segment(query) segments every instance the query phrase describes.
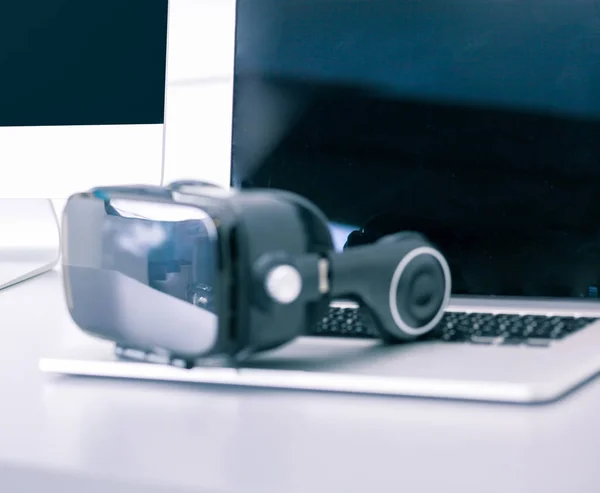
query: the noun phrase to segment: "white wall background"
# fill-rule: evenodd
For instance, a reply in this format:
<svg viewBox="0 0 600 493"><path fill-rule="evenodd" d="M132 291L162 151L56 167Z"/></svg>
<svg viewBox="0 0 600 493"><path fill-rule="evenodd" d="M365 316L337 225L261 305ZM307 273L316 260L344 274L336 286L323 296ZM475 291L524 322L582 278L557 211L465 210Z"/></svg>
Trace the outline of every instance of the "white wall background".
<svg viewBox="0 0 600 493"><path fill-rule="evenodd" d="M165 150L165 182L186 178L204 179L225 186L229 186L229 174L235 25L235 0L170 0L169 52L167 74L167 84Z"/></svg>

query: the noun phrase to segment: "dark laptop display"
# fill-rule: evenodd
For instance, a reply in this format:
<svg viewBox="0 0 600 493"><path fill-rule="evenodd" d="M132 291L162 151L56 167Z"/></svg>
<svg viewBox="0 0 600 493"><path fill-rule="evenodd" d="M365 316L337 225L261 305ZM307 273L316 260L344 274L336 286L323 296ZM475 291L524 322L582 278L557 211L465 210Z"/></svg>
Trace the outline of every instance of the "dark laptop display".
<svg viewBox="0 0 600 493"><path fill-rule="evenodd" d="M366 225L366 234L350 240L350 246L395 230L417 230L425 233L447 255L453 274L453 294L546 297L597 297L600 275L600 4L593 0L544 2L535 0L521 2L458 0L445 1L319 0L238 0L234 96L232 184L239 187L277 187L301 193L319 205L343 234Z"/></svg>
<svg viewBox="0 0 600 493"><path fill-rule="evenodd" d="M14 0L0 2L0 127L33 126L159 124L164 121L164 96L167 29L167 0L104 0L100 1L62 0Z"/></svg>

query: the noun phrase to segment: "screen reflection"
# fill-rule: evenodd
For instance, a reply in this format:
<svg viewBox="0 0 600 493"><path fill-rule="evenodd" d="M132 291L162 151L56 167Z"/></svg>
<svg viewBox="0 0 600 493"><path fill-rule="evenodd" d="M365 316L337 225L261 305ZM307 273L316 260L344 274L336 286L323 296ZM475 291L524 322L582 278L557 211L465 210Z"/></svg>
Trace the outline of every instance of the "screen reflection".
<svg viewBox="0 0 600 493"><path fill-rule="evenodd" d="M215 309L214 296L215 266L214 243L216 232L214 224L207 214L198 209L173 204L146 202L131 200L116 200L106 204L107 218L103 225L103 245L105 268L122 272L129 272L132 277L148 284L152 288L188 302L214 313Z"/></svg>
<svg viewBox="0 0 600 493"><path fill-rule="evenodd" d="M69 307L74 320L82 329L125 345L153 351L159 348L166 348L182 356L201 353L211 347L217 336L218 325L217 308L217 233L215 223L202 209L156 200L104 199L88 196L76 196L66 205L64 220L64 260L65 286Z"/></svg>

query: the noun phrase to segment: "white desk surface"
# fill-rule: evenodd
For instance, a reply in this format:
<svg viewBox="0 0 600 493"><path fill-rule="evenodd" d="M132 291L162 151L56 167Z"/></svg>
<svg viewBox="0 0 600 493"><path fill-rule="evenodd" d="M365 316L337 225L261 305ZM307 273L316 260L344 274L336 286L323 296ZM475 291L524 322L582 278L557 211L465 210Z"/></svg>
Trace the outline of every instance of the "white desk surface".
<svg viewBox="0 0 600 493"><path fill-rule="evenodd" d="M21 492L172 491L261 493L374 492L516 493L595 492L600 491L600 385L594 381L557 404L533 407L294 392L206 387L47 376L38 371L38 358L87 340L71 322L64 307L59 273L53 272L0 293L0 490L4 493Z"/></svg>

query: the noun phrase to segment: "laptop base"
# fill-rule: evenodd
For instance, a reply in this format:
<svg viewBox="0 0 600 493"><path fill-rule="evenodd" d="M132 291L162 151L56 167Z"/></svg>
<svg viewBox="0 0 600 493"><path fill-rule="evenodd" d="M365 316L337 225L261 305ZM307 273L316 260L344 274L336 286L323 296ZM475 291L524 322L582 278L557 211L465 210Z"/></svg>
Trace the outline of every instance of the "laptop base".
<svg viewBox="0 0 600 493"><path fill-rule="evenodd" d="M267 353L238 368L219 364L200 366L188 369L172 364L155 363L151 354L143 362L124 359L116 354L114 345L91 340L90 345L72 348L71 352L40 360L40 369L48 374L187 383L225 386L332 392L394 396L452 399L510 403L545 403L557 400L593 377L599 370L599 358L593 358L576 368L573 364L562 378L550 373L545 378L519 367L515 373L506 368L484 366L486 359L492 364L516 349L512 348L477 347L434 343L420 343L395 346L386 346L374 341L305 337L281 349ZM446 372L438 365L410 367L411 363L427 361L443 361L449 365ZM482 369L478 377L471 367L474 355L478 355ZM538 351L542 358L550 352L545 348ZM461 359L470 363L460 367ZM529 354L537 349L525 349Z"/></svg>

